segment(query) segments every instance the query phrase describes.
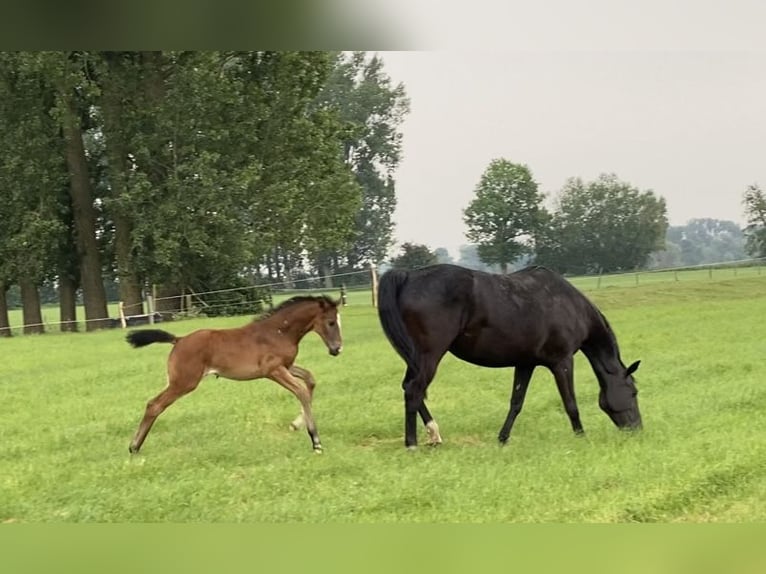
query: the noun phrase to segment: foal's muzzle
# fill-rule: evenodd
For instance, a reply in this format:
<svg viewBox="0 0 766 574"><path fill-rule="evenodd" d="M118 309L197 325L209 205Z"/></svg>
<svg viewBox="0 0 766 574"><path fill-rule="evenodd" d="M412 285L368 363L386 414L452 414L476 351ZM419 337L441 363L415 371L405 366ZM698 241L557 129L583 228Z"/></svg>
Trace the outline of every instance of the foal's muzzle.
<svg viewBox="0 0 766 574"><path fill-rule="evenodd" d="M332 356L336 356L339 355L342 349L342 344L341 346L329 348L329 352Z"/></svg>

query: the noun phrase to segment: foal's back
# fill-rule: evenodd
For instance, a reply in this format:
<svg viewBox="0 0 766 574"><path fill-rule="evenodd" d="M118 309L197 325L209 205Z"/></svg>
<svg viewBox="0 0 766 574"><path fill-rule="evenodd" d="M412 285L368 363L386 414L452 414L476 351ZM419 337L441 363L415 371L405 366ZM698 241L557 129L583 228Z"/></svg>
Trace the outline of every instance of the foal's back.
<svg viewBox="0 0 766 574"><path fill-rule="evenodd" d="M264 377L276 367L283 364L291 366L297 354L297 346L278 336L278 331L266 328L262 321L255 321L247 325L225 329L200 329L178 339L169 358L169 372L200 372L202 377L207 374L215 374L228 379L239 380L250 380Z"/></svg>

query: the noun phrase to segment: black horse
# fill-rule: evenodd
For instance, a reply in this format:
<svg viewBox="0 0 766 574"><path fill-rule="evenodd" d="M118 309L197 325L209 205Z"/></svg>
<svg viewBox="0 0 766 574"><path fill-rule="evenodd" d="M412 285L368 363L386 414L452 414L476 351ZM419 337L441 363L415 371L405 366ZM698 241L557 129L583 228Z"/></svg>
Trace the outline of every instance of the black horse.
<svg viewBox="0 0 766 574"><path fill-rule="evenodd" d="M545 366L552 372L574 432L583 433L573 387L573 355L580 349L588 359L600 384L599 405L619 428L641 428L642 423L637 401L637 390L632 376L640 361L625 367L621 359L615 335L603 314L583 294L557 273L537 265L505 276L466 269L455 265L440 264L412 271L390 270L381 277L379 285L378 310L382 327L392 345L406 363L407 368L403 383L405 410L405 445L413 448L417 443L416 417L419 412L433 445L441 442L438 427L425 405L426 391L444 354L448 351L462 360L485 367L516 367L509 411L498 437L502 444L508 440L513 424L522 407L529 382L536 366Z"/></svg>

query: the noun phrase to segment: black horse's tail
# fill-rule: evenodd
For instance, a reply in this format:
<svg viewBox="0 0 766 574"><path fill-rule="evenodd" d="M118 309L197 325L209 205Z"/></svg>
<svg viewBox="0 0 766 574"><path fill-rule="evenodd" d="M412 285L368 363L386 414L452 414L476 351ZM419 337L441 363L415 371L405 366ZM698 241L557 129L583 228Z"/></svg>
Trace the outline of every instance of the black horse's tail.
<svg viewBox="0 0 766 574"><path fill-rule="evenodd" d="M162 330L152 329L145 329L131 332L125 337L129 344L136 348L143 347L156 342L167 343L174 343L178 340L177 337L172 334Z"/></svg>
<svg viewBox="0 0 766 574"><path fill-rule="evenodd" d="M403 359L414 376L419 370L418 353L404 323L399 306L399 295L408 278L407 272L402 270L390 270L380 277L378 292L378 313L382 328L393 347Z"/></svg>

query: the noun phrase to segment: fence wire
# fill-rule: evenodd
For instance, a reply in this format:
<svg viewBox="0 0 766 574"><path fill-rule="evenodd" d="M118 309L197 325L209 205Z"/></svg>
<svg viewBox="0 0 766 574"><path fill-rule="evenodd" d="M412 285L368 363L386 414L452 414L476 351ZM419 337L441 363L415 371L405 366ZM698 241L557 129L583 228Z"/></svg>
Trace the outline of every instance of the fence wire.
<svg viewBox="0 0 766 574"><path fill-rule="evenodd" d="M579 288L593 288L594 281L597 289L602 287L640 285L643 277L653 282L680 281L684 274L692 273L697 277L701 272L708 271L704 275L712 279L715 272L730 271L732 277L740 277L760 275L766 262L766 257L668 268L647 269L620 273L580 275L566 278ZM292 295L339 291L341 286L300 288L294 285L307 282L321 282L325 280L364 274L370 275L370 270L363 270L316 277L298 279L291 281L274 282L191 293L192 298L232 292L243 292L266 288L270 289L272 297L285 297ZM2 330L17 333L29 328L40 327L48 329L66 324L75 324L78 329L92 322L112 323L117 322L119 327L119 316L118 318L77 319L73 321L51 321L44 319L43 322L13 324ZM226 301L222 299L207 302L205 308L196 304L189 315L204 314L205 309L213 309L223 307L243 307L243 314L247 313L246 306L252 306L252 301ZM345 293L370 291L372 283L346 286ZM158 298L154 301L176 299L182 300L186 295ZM163 311L162 313L184 314L180 309L176 311Z"/></svg>

